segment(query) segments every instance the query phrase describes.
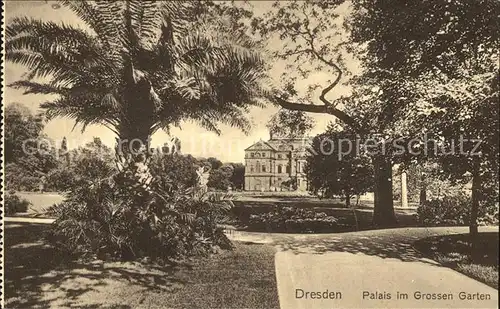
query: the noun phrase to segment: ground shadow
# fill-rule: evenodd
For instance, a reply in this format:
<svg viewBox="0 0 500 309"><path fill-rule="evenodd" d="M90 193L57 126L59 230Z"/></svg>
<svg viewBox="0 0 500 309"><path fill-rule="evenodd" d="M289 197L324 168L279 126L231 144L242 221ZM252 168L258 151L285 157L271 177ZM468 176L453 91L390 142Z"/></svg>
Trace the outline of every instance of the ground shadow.
<svg viewBox="0 0 500 309"><path fill-rule="evenodd" d="M464 234L446 235L429 237L418 240L414 243L414 247L427 256L438 261L443 265L456 270L468 276L485 283L498 289L499 246L499 231L495 232L482 232L478 234L476 244L473 248L471 237L468 233Z"/></svg>
<svg viewBox="0 0 500 309"><path fill-rule="evenodd" d="M7 223L4 227L5 243L5 291L6 307L11 308L31 308L35 307L48 308L56 304L60 307L85 308L116 308L120 309L133 308L127 304L107 305L93 304L99 300L93 299L87 304L81 302L81 296L89 292L91 293L106 287L110 282L114 281L131 283L139 289L156 290L167 290L185 283L171 276L176 267L162 267L154 265L138 265L138 263L106 263L96 260L92 261L72 258L55 249L44 241L44 235L50 225L44 224L22 223Z"/></svg>
<svg viewBox="0 0 500 309"><path fill-rule="evenodd" d="M291 251L298 254L310 251L316 254L322 254L330 252L346 252L354 254L363 254L385 258L393 258L405 261L412 261L421 260L425 256L412 247L412 242L419 238L407 237L404 242L388 239L379 236L365 237L360 235L356 237L345 237L343 233L343 237L338 237L332 236L328 238L310 239L302 242L286 243L281 242L276 244L285 251Z"/></svg>
<svg viewBox="0 0 500 309"><path fill-rule="evenodd" d="M362 254L379 257L385 259L396 259L407 262L418 261L438 265L438 263L429 259L433 257L422 251L415 245L418 240L432 236L454 232L457 228L440 228L436 229L420 228L397 228L394 229L363 231L351 233L334 234L324 235L311 235L300 238L294 238L283 236L276 239L275 244L283 251L292 252L296 254L323 254L331 252L346 252L354 254Z"/></svg>
<svg viewBox="0 0 500 309"><path fill-rule="evenodd" d="M453 254L457 254L465 256L471 259L474 257L476 264L488 266L498 266L499 262L499 232L480 232L477 237L478 241L475 251L475 255L471 250L471 240L469 234L461 234L438 236L430 237L418 240L414 245L419 250L430 256L434 256L438 254L444 255Z"/></svg>

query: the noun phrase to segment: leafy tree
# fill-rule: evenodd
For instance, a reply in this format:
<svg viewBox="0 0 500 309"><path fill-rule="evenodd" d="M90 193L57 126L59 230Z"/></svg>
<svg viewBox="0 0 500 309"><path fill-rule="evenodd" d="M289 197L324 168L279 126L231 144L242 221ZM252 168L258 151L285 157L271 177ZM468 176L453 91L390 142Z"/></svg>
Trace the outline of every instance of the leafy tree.
<svg viewBox="0 0 500 309"><path fill-rule="evenodd" d="M88 185L89 181L102 178L106 175L111 175L115 168L114 159L115 158L113 150L102 143L99 137L95 137L93 141L75 149L66 152L63 158L55 168L49 171L47 175L48 181L47 185L51 190L63 192L71 191L75 187L83 185ZM61 151L63 150L61 146Z"/></svg>
<svg viewBox="0 0 500 309"><path fill-rule="evenodd" d="M178 189L192 187L196 185L197 181L197 176L196 171L197 167L200 163L197 159L190 155L166 154L158 154L153 156L149 165L153 176L161 180L161 183L164 188Z"/></svg>
<svg viewBox="0 0 500 309"><path fill-rule="evenodd" d="M60 25L53 22L22 18L16 18L6 26L6 60L26 66L29 70L26 80L15 81L9 86L26 89L26 93L50 94L59 95L55 100L42 104L49 119L58 116L71 118L84 127L91 124L104 125L117 134L123 152L140 149L138 141L146 146L150 136L159 129L168 129L186 119L194 120L209 130L219 132L218 123L223 122L247 131L250 125L245 114L247 107L261 105L255 98L262 90L259 83L263 75L264 63L252 49L251 41L233 26L231 20L238 17L233 10L221 10L222 4L215 5L211 2L157 1L148 2L128 1L102 2L65 0L60 3L73 11L92 31L88 31L68 25ZM39 83L37 77L49 77L49 83Z"/></svg>
<svg viewBox="0 0 500 309"><path fill-rule="evenodd" d="M326 132L316 136L313 141L311 153L307 158L307 163L306 168L311 190L316 194L320 191L324 192L324 196L330 198L335 195L342 196L345 200L346 206L350 207L350 201L353 196L363 194L367 192L373 188L373 168L370 161L370 158L365 155L354 152L350 149L356 142L352 137L354 136L347 132L343 132L331 125Z"/></svg>
<svg viewBox="0 0 500 309"><path fill-rule="evenodd" d="M245 179L244 174L245 176L245 168L244 164L240 163L231 163L231 164L233 168L233 172L230 179L231 185L233 188L238 189L243 189L244 187Z"/></svg>
<svg viewBox="0 0 500 309"><path fill-rule="evenodd" d="M53 141L42 133L44 126L43 118L38 115L33 115L28 108L19 103L11 103L5 109L5 156L6 166L5 170L7 187L11 189L32 191L37 190L42 178L52 169L56 167L58 163Z"/></svg>
<svg viewBox="0 0 500 309"><path fill-rule="evenodd" d="M439 164L439 175L441 179L447 180L454 184L472 182L472 194L469 221L470 232L473 236L477 235L477 219L480 208L493 208L498 207L498 176L499 148L498 144L499 126L498 87L498 71L493 63L488 64L488 57L482 60L480 68L469 68L461 72L463 77L433 83L433 91L426 91L426 95L421 98L437 112L420 114L416 119L426 124L424 128L439 139L432 154L432 160ZM429 82L422 78L420 81L427 86Z"/></svg>
<svg viewBox="0 0 500 309"><path fill-rule="evenodd" d="M468 1L379 1L357 0L351 2L343 1L315 2L277 2L273 11L261 21L253 24L265 35L278 35L285 47L274 52L275 57L288 60L288 67L284 75L282 89L274 99L284 108L309 112L332 114L360 136L376 133L381 136L380 147L390 146L396 138L404 137L407 141L428 124L418 114L433 113L440 108L434 104L425 106L426 91L433 89L444 80L459 81L481 80L489 85L486 70L477 70L472 67L486 62L491 71L490 59L497 59L498 33L500 4L496 1L481 0L473 3ZM394 156L391 148L389 154L372 156L375 167L375 202L374 223L388 225L395 223L392 196L392 163L409 160L408 156ZM322 88L319 98L323 105L303 104L312 101L311 96L294 101L290 98L297 94L296 85L316 70L336 76L327 87L313 84L310 89ZM340 83L343 73L350 73L344 58L354 56L362 64L360 73L349 81L353 86L353 94L349 97L332 100L325 97ZM495 100L490 90L475 92L477 103L486 98ZM418 87L418 80L428 80L426 87ZM433 134L443 137L439 128ZM410 160L426 160L422 157L414 158ZM452 117L461 113L448 113ZM477 97L480 92L485 97Z"/></svg>
<svg viewBox="0 0 500 309"><path fill-rule="evenodd" d="M217 169L212 169L209 176L207 186L213 188L221 190L227 190L231 185L231 178L233 174L233 167L230 165L224 165Z"/></svg>
<svg viewBox="0 0 500 309"><path fill-rule="evenodd" d="M459 0L455 1L422 1L414 2L386 1L382 3L374 3L370 1L354 1L354 13L351 21L353 40L358 43L366 43L366 55L368 65L381 76L388 72L398 72L389 77L398 91L391 92L404 100L393 100L392 110L403 115L405 120L399 125L409 132L410 137L425 131L438 140L434 144L447 152L437 151L418 159L435 160L441 164L441 176L453 182L472 181L472 203L469 226L472 236L477 234L477 215L480 204L486 200L487 192L498 191L498 91L499 70L498 63L500 37L498 33L500 5L498 1L481 0L473 2ZM470 140L482 141L478 148L474 150L476 143ZM488 203L499 203L496 198Z"/></svg>
<svg viewBox="0 0 500 309"><path fill-rule="evenodd" d="M33 115L28 108L20 103L11 103L5 107L5 125L4 140L5 162L8 163L16 162L17 159L24 157L26 153L23 149L23 145L28 146L27 142L32 141L31 144L37 140L41 134L44 126L42 117Z"/></svg>
<svg viewBox="0 0 500 309"><path fill-rule="evenodd" d="M357 63L353 53L353 45L350 40L349 32L345 31L344 24L349 13L345 0L322 2L296 1L275 2L272 10L261 19L256 18L253 24L255 30L265 37L282 40L279 49L271 51L275 58L286 62L286 68L281 77L280 89L274 91L273 101L283 108L303 112L326 114L334 116L353 133L366 137L373 132L383 135L386 127L392 125L392 118L387 115L391 111L386 101L373 99L372 87L356 92L350 97L342 97L333 101L331 92L356 70L347 63ZM375 203L373 224L379 226L392 226L396 224L392 194L392 164L390 156L376 155L373 159L375 175ZM319 72L333 77L326 85L311 83L306 94L300 94L297 88L306 79ZM315 92L321 90L319 97L320 104L316 104ZM376 105L371 109L372 113L366 117L367 106ZM368 104L359 104L352 109L353 101L361 101ZM377 124L369 126L370 122Z"/></svg>
<svg viewBox="0 0 500 309"><path fill-rule="evenodd" d="M270 132L274 136L279 136L292 138L305 136L306 134L310 132L314 125L314 120L303 111L299 111L284 109L280 109L268 122L267 126Z"/></svg>
<svg viewBox="0 0 500 309"><path fill-rule="evenodd" d="M219 169L224 164L221 161L214 157L209 157L207 160L213 170Z"/></svg>
<svg viewBox="0 0 500 309"><path fill-rule="evenodd" d="M26 18L15 18L7 25L5 51L7 60L27 67L26 78L12 83L11 87L25 89L25 93L56 95L54 99L41 105L49 119L60 116L73 119L85 129L89 125L94 124L106 126L117 135L117 171L94 180L92 186L78 186L71 189L69 203L63 208L55 225L55 232L61 235L67 234L66 244L84 246L84 251L96 251L92 246L98 245L117 252L125 250L128 255L142 255L145 244L163 254L180 252L201 243L210 246L228 238L218 229L210 212L198 211L212 204L213 196L195 197L191 192L186 194L176 191L182 183L175 181L176 176L190 185L189 172L193 167L192 159L183 157L155 158L146 155L151 135L160 129L167 130L185 120L194 121L210 131L220 133L219 124L226 124L247 132L251 126L247 116L248 108L263 105L256 97L262 94L261 81L265 74L264 62L254 50L257 46L241 31L240 20L246 16L242 10L225 9L226 4L209 1L78 1L62 0L61 4L75 13L87 27L83 28ZM181 174L174 173L177 162L181 164ZM80 236L93 233L94 237L83 240ZM191 209L187 211L173 210L173 206ZM179 246L171 246L175 240L182 242ZM103 230L107 232L96 236L94 232ZM162 178L167 165L169 174ZM177 231L170 229L175 224Z"/></svg>

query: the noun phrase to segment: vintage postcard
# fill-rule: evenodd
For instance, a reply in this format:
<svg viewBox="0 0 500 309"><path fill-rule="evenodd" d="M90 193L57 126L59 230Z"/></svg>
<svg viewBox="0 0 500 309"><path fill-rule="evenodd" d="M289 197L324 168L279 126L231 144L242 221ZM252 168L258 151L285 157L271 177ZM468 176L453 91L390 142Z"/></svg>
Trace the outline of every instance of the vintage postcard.
<svg viewBox="0 0 500 309"><path fill-rule="evenodd" d="M383 0L272 1L8 0L2 2L2 308L206 309L463 308L498 308L499 225L499 170L500 0Z"/></svg>

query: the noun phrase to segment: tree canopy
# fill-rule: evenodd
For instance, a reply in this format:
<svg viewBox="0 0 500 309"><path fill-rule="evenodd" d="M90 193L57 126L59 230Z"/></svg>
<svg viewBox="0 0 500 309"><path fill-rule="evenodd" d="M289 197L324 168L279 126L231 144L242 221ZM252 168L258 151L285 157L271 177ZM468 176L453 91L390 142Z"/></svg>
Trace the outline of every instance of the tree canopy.
<svg viewBox="0 0 500 309"><path fill-rule="evenodd" d="M310 132L314 125L314 120L308 115L305 112L285 109L280 109L277 113L273 115L266 125L272 135L275 136L286 137L291 138L302 137L306 135Z"/></svg>
<svg viewBox="0 0 500 309"><path fill-rule="evenodd" d="M50 118L61 116L71 118L84 127L91 124L105 125L123 139L139 139L144 141L158 129L168 130L172 125L177 126L185 119L194 120L210 131L219 132L218 123L225 123L248 132L250 124L245 114L250 106L263 106L256 98L261 90L261 82L264 75L264 62L255 50L250 49L252 43L243 33L239 24L233 22L245 16L240 10L232 10L214 2L154 1L117 1L113 2L69 1L60 2L75 13L92 31L86 31L75 26L21 17L13 19L6 27L6 60L28 67L28 74L25 79L14 82L9 86L25 89L25 93L56 94L58 98L41 104Z"/></svg>

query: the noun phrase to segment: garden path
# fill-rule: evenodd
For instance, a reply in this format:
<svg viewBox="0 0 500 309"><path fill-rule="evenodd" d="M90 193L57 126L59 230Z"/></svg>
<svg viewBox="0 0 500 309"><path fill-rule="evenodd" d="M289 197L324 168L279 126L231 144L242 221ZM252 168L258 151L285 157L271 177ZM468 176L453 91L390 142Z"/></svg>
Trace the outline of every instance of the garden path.
<svg viewBox="0 0 500 309"><path fill-rule="evenodd" d="M439 227L435 228L405 228L365 231L349 233L300 236L291 236L294 241L278 237L272 242L279 250L275 257L275 263L280 303L281 308L291 309L306 308L428 308L498 308L498 291L482 283L426 258L411 245L415 240L433 236L467 233L468 227ZM453 299L431 300L417 299L419 294L435 293L452 294ZM326 292L341 292L330 294L336 299L305 299L305 292ZM478 295L488 295L489 300L461 300L459 296ZM499 227L483 227L482 232L497 232ZM409 297L397 297L397 292L405 294Z"/></svg>

